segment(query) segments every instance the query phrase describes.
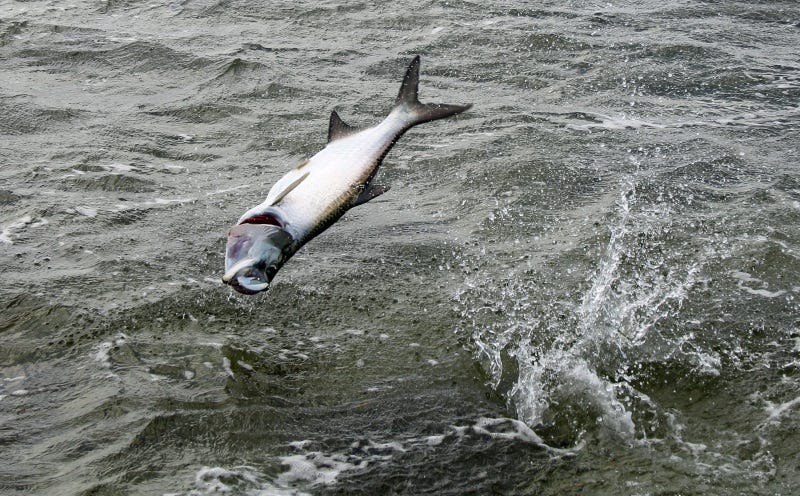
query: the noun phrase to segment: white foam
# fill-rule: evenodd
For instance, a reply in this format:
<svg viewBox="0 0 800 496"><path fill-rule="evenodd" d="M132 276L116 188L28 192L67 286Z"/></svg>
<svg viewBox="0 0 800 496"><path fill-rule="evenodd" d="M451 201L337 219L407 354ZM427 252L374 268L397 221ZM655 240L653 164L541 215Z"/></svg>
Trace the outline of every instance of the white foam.
<svg viewBox="0 0 800 496"><path fill-rule="evenodd" d="M344 472L362 469L372 464L386 462L392 459L396 454L406 452L407 448L403 443L398 441L378 442L368 440L352 442L349 450L333 453L314 451L281 457L282 464L290 467L287 471L281 474L275 479L275 483L283 488L300 483L313 486L334 484L340 475ZM291 447L298 450L304 450L313 443L307 439L290 443ZM413 439L407 442L418 444L417 440ZM425 445L434 446L425 440Z"/></svg>
<svg viewBox="0 0 800 496"><path fill-rule="evenodd" d="M34 220L34 218L28 215L26 215L2 227L0 231L0 244L13 244L12 236L28 227L36 227L49 224L46 219L42 219Z"/></svg>
<svg viewBox="0 0 800 496"><path fill-rule="evenodd" d="M400 442L394 441L383 443L377 443L371 440L370 440L366 446L362 446L362 443L356 442L351 446L355 449L364 449L374 456L381 458L386 458L386 455L382 455L379 453L398 452L405 452L406 450Z"/></svg>
<svg viewBox="0 0 800 496"><path fill-rule="evenodd" d="M195 475L195 486L199 489L203 489L210 492L220 492L224 493L233 491L229 481L239 480L244 480L250 482L257 482L257 480L251 473L252 467L238 467L242 470L230 470L219 467L204 467ZM227 483L222 481L224 479L228 481Z"/></svg>
<svg viewBox="0 0 800 496"><path fill-rule="evenodd" d="M128 202L123 204L119 203L109 207L109 211L113 213L118 213L123 212L137 208L153 208L194 202L197 198L187 197L182 198L174 198L170 199L164 198L157 198L140 202Z"/></svg>
<svg viewBox="0 0 800 496"><path fill-rule="evenodd" d="M98 166L106 171L115 174L123 174L138 170L137 167L126 164L116 163L112 163Z"/></svg>
<svg viewBox="0 0 800 496"><path fill-rule="evenodd" d="M298 351L287 349L281 349L277 357L282 360L291 360L295 359L306 360L309 358L309 355Z"/></svg>
<svg viewBox="0 0 800 496"><path fill-rule="evenodd" d="M74 211L79 214L92 218L97 216L98 211L95 209L88 207L75 207Z"/></svg>
<svg viewBox="0 0 800 496"><path fill-rule="evenodd" d="M413 446L434 446L440 444L444 436L435 436L417 439L413 438L403 442L398 441L376 442L372 440L366 440L356 441L351 444L350 449L341 452L329 453L318 451L313 451L279 458L281 462L289 468L286 472L282 473L275 479L275 483L283 487L300 483L312 486L334 484L338 478L343 472L362 469L375 463L383 463L389 461L397 454L406 452L409 448L406 443ZM307 440L289 443L292 448L299 450L305 450L312 442Z"/></svg>
<svg viewBox="0 0 800 496"><path fill-rule="evenodd" d="M780 419L783 415L800 404L800 396L789 401L782 403L778 404L767 402L767 406L765 409L769 417L769 421L776 421Z"/></svg>
<svg viewBox="0 0 800 496"><path fill-rule="evenodd" d="M505 418L487 418L479 418L473 428L475 432L486 435L496 439L518 440L540 445L545 445L540 437L525 423L515 419Z"/></svg>
<svg viewBox="0 0 800 496"><path fill-rule="evenodd" d="M163 171L164 170L170 171L174 173L179 173L187 170L188 169L184 166L177 165L173 164L165 164L160 167Z"/></svg>
<svg viewBox="0 0 800 496"><path fill-rule="evenodd" d="M186 496L200 496L216 494L246 494L250 496L309 496L305 493L294 489L278 486L270 482L264 481L265 476L256 469L249 466L239 466L229 469L218 467L202 467L195 476L194 483L195 489L188 492Z"/></svg>
<svg viewBox="0 0 800 496"><path fill-rule="evenodd" d="M306 454L281 457L281 463L289 467L288 471L280 474L276 480L277 484L285 486L299 482L305 482L315 485L328 485L333 484L342 472L359 468L365 468L369 461L363 460L354 463L350 462L345 455L326 455L320 452L313 452Z"/></svg>
<svg viewBox="0 0 800 496"><path fill-rule="evenodd" d="M111 350L116 346L120 346L126 342L127 337L124 333L119 333L114 340L103 342L93 348L93 356L94 361L98 362L101 368L110 369L112 365L110 354Z"/></svg>
<svg viewBox="0 0 800 496"><path fill-rule="evenodd" d="M162 206L166 205L188 203L196 200L193 198L180 198L168 199L160 198L156 198L149 201L142 202L141 205L146 207L157 206Z"/></svg>
<svg viewBox="0 0 800 496"><path fill-rule="evenodd" d="M362 470L373 465L390 462L398 455L414 450L422 450L426 452L443 444L446 439L461 441L471 436L485 436L501 442L519 442L535 444L548 450L556 456L574 456L574 450L561 450L547 447L530 427L517 419L481 417L475 420L473 424L462 426L450 426L444 434L433 435L381 442L363 439L352 442L349 447L337 452L326 452L308 449L317 443L308 439L289 442L288 446L299 453L279 457L280 462L287 469L274 477L266 476L252 466L239 466L231 468L215 467L203 467L195 474L194 488L187 496L201 496L209 494L243 494L257 496L297 496L306 495L305 490L312 490L316 487L334 485L343 473Z"/></svg>
<svg viewBox="0 0 800 496"><path fill-rule="evenodd" d="M110 351L114 345L110 342L102 342L94 349L94 353L93 357L95 361L99 363L102 368L111 368Z"/></svg>
<svg viewBox="0 0 800 496"><path fill-rule="evenodd" d="M574 124L567 124L566 128L585 131L598 128L613 130L635 129L648 128L664 129L668 125L646 121L621 114L615 117L593 112L585 112L586 115L590 115L601 122L594 122L580 125Z"/></svg>
<svg viewBox="0 0 800 496"><path fill-rule="evenodd" d="M787 292L783 290L772 292L764 289L754 289L744 286L739 286L743 289L749 293L752 294L769 298L773 298L781 296Z"/></svg>
<svg viewBox="0 0 800 496"><path fill-rule="evenodd" d="M443 435L431 435L433 436L428 436L424 438L423 439L425 443L429 446L437 446L443 443L445 436Z"/></svg>
<svg viewBox="0 0 800 496"><path fill-rule="evenodd" d="M649 128L656 129L704 127L716 128L720 127L741 126L749 128L760 127L774 127L777 123L795 121L800 109L794 107L784 109L763 111L759 113L747 112L736 113L707 120L668 122L655 122L645 120L622 113L615 116L611 116L595 112L587 111L581 112L585 115L591 116L595 121L579 124L567 123L566 128L583 131L590 131L594 129L601 129L616 130Z"/></svg>
<svg viewBox="0 0 800 496"><path fill-rule="evenodd" d="M242 185L230 188L216 190L206 193L207 196L211 196L220 194L224 194L240 190L241 189L249 188L251 186L248 184L244 185Z"/></svg>
<svg viewBox="0 0 800 496"><path fill-rule="evenodd" d="M224 371L228 376L233 377L234 377L234 373L231 367L231 363L229 358L223 356L222 361L222 366Z"/></svg>
<svg viewBox="0 0 800 496"><path fill-rule="evenodd" d="M309 445L313 443L311 440L302 440L298 441L294 441L289 443L289 446L295 449L299 450L304 449Z"/></svg>
<svg viewBox="0 0 800 496"><path fill-rule="evenodd" d="M786 290L770 291L764 288L755 289L744 284L751 283L759 284L767 288L768 284L755 277L748 273L740 271L731 271L731 276L738 280L737 284L740 289L746 291L747 293L769 298L774 298L786 294Z"/></svg>

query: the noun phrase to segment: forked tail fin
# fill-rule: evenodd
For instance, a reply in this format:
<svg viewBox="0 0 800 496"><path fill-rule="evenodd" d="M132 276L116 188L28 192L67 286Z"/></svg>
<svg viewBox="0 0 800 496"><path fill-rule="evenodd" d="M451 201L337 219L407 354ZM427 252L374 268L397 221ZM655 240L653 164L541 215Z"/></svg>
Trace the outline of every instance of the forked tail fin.
<svg viewBox="0 0 800 496"><path fill-rule="evenodd" d="M470 104L465 105L431 104L424 104L419 101L418 96L420 56L418 54L410 64L405 75L399 92L395 102L395 107L401 109L409 118L409 127L422 123L448 117L463 112L473 106Z"/></svg>

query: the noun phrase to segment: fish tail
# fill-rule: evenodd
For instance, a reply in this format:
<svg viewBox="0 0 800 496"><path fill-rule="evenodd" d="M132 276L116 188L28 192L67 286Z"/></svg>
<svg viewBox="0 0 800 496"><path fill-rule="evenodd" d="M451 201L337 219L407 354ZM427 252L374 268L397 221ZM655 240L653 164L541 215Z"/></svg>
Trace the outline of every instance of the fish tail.
<svg viewBox="0 0 800 496"><path fill-rule="evenodd" d="M411 62L406 72L399 92L395 102L395 108L401 110L407 117L409 121L408 128L422 123L445 118L461 113L472 107L472 104L462 105L436 104L432 103L424 104L419 101L418 96L420 56L418 54Z"/></svg>

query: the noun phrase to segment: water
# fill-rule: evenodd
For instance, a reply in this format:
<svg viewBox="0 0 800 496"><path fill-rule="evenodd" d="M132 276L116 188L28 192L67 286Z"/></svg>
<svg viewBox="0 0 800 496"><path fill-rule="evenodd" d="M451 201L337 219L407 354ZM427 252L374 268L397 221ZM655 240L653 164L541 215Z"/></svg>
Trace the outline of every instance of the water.
<svg viewBox="0 0 800 496"><path fill-rule="evenodd" d="M468 2L357 3L202 1L0 2L0 306L0 491L4 494L578 494L793 494L800 483L797 473L800 396L800 170L797 159L800 140L800 11L795 2L472 3ZM323 147L333 107L352 125L371 125L388 112L408 60L422 54L421 100L476 105L463 116L414 128L391 152L379 175L393 190L352 212L293 257L264 296L241 297L220 283L226 229L288 169Z"/></svg>

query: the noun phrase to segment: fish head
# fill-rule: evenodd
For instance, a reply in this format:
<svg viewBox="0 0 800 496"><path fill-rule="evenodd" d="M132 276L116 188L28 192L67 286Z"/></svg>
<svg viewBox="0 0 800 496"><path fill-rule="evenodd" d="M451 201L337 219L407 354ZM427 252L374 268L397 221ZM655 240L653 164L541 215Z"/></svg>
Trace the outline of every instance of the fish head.
<svg viewBox="0 0 800 496"><path fill-rule="evenodd" d="M237 291L244 294L254 294L267 289L275 275L289 257L294 241L290 234L280 226L270 224L240 223L229 230L227 242L225 260L225 273L222 279L224 283L231 285Z"/></svg>

